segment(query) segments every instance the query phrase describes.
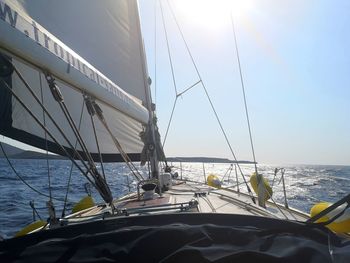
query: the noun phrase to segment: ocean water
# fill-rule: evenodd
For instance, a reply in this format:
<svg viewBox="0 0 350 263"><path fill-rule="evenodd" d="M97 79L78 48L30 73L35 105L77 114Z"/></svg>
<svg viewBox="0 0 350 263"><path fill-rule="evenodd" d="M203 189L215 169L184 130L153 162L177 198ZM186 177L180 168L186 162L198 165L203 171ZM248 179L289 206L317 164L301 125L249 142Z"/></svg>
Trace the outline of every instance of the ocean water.
<svg viewBox="0 0 350 263"><path fill-rule="evenodd" d="M33 211L29 204L30 201L34 201L35 207L42 219L46 220L48 216L46 205L48 197L40 194L49 195L48 170L50 175L51 192L57 216L61 217L71 166L71 162L67 160L49 160L49 169L46 160L10 160L21 177L41 194L35 192L23 183L15 174L9 166L6 160L0 158L0 237L9 238L22 228L33 221ZM322 201L335 202L350 192L350 166L326 166L304 165L290 165L285 167L285 181L287 197L289 206L308 213L313 204ZM179 177L200 181L203 181L208 174L213 173L223 180L224 186L232 186L236 189L236 178L234 166L230 167L230 164L172 163L174 171L178 171ZM104 165L107 181L115 199L130 192L135 191L137 183L125 164L112 163ZM68 194L66 214L69 214L73 205L86 195L84 184L88 181L74 168ZM276 202L284 203L284 197L282 184L279 174L274 180L274 169L283 166L258 164L258 169L268 180L273 187L273 197ZM242 164L241 168L247 181L254 170L253 165ZM240 190L246 192L242 176L238 172L238 179ZM91 188L92 195L97 203L102 201L95 189ZM139 169L144 177L148 176L147 166Z"/></svg>

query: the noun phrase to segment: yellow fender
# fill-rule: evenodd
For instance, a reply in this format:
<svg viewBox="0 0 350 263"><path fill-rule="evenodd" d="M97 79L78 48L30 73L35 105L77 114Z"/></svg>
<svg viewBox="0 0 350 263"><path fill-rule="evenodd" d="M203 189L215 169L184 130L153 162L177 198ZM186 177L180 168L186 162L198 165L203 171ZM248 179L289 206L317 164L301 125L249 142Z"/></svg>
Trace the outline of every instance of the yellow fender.
<svg viewBox="0 0 350 263"><path fill-rule="evenodd" d="M217 188L221 188L221 182L219 178L215 175L213 174L209 174L207 178L207 184L210 186Z"/></svg>
<svg viewBox="0 0 350 263"><path fill-rule="evenodd" d="M72 213L75 213L86 209L91 207L95 206L95 204L92 197L88 195L89 196L87 196L83 198L76 204L75 205L72 210Z"/></svg>
<svg viewBox="0 0 350 263"><path fill-rule="evenodd" d="M264 200L265 202L272 197L273 191L267 180L261 175L261 177L263 181L263 186L265 190ZM256 173L255 172L251 175L250 179L250 183L255 193L258 195L258 181Z"/></svg>
<svg viewBox="0 0 350 263"><path fill-rule="evenodd" d="M47 223L47 222L40 220L38 220L25 227L15 234L15 237L23 236L35 230L43 228Z"/></svg>
<svg viewBox="0 0 350 263"><path fill-rule="evenodd" d="M334 232L339 233L350 233L350 213L349 209L347 209L342 216L341 216L331 223L325 226ZM315 222L325 222L329 220L344 210L347 204L343 204L324 216L322 217L318 220ZM311 208L310 212L310 216L312 217L318 214L322 211L329 207L329 206L333 204L326 202L321 202L316 204Z"/></svg>

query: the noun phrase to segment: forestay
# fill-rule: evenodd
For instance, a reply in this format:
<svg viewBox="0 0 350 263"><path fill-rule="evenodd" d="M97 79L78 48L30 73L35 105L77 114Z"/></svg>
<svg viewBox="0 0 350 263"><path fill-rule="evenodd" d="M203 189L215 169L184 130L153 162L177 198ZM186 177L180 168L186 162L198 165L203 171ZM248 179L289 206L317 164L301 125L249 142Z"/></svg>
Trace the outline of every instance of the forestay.
<svg viewBox="0 0 350 263"><path fill-rule="evenodd" d="M143 105L150 104L143 49L136 1L114 1L110 0L98 1L18 1L0 0L0 43L1 53L7 56L57 123L62 129L73 146L77 140L58 104L52 96L45 74L49 72L56 80L56 84L60 89L68 109L86 144L94 159L98 159L98 151L91 120L86 108L83 95L87 94L92 96L103 111L103 115L114 136L118 139L123 149L134 160L138 159L143 146L139 135L148 121L149 113ZM40 105L35 100L17 74L13 73L0 86L0 133L4 135L40 148L61 154L63 152L25 110L5 86L9 87L58 140L67 149L72 148L62 136ZM95 118L98 142L104 161L122 161L121 157L105 127ZM72 48L69 48L63 43L67 43ZM78 143L77 149L82 150Z"/></svg>

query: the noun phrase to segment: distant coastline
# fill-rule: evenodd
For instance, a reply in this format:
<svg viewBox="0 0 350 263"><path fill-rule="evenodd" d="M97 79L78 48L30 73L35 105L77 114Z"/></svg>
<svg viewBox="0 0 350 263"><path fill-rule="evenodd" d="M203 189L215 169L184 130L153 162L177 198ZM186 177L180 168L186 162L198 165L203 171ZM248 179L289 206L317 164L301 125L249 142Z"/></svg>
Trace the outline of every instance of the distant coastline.
<svg viewBox="0 0 350 263"><path fill-rule="evenodd" d="M205 157L170 157L166 159L169 162L191 162L210 163L230 163L249 164L254 164L254 162L253 161L241 160L236 160L238 161L228 159L226 158Z"/></svg>
<svg viewBox="0 0 350 263"><path fill-rule="evenodd" d="M40 152L24 150L8 144L1 142L7 156L11 159L65 159L69 159L66 157L50 153L48 154ZM240 160L236 161L225 158L207 157L168 157L167 160L169 162L189 162L212 163L231 163L250 164L254 164L254 162L245 160ZM5 158L5 156L0 149L0 158Z"/></svg>
<svg viewBox="0 0 350 263"><path fill-rule="evenodd" d="M13 159L68 159L66 157L50 153L48 154L40 152L24 150L14 146L1 142L3 148L8 158ZM4 153L3 153L0 148L0 158L5 158L5 157Z"/></svg>
<svg viewBox="0 0 350 263"><path fill-rule="evenodd" d="M60 159L64 160L69 158L62 156L49 153L49 154L32 151L22 151L24 152L8 156L11 159ZM0 156L3 157L5 156Z"/></svg>

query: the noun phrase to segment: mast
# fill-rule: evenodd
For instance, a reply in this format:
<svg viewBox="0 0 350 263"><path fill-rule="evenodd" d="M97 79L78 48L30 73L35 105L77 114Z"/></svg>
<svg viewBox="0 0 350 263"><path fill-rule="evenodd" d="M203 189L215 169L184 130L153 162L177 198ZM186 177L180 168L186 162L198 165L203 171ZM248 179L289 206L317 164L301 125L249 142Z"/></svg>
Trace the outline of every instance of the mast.
<svg viewBox="0 0 350 263"><path fill-rule="evenodd" d="M140 45L139 43L140 48L140 52L142 55L143 60L142 61L142 66L144 74L144 79L146 98L146 105L145 105L149 112L149 120L148 125L150 130L151 140L152 140L149 146L150 157L151 169L152 178L158 178L158 181L160 181L159 174L159 162L157 154L156 139L156 130L155 108L154 104L152 102L150 87L150 83L149 79L147 66L146 62L146 58L143 40L141 32L141 28L138 3L136 0L136 12L138 21L137 25L140 37L139 36ZM159 187L160 192L161 188Z"/></svg>

